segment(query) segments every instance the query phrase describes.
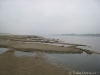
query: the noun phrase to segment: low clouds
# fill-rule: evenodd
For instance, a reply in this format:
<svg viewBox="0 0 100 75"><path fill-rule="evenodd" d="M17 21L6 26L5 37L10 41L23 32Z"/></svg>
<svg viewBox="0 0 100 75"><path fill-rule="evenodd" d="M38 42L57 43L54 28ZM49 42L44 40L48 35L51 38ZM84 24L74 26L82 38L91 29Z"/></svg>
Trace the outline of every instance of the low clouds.
<svg viewBox="0 0 100 75"><path fill-rule="evenodd" d="M99 33L100 23L100 1L98 0L62 0L64 1L58 0L23 0L5 0L1 0L0 3L0 32L5 32L19 34L53 34L60 33Z"/></svg>

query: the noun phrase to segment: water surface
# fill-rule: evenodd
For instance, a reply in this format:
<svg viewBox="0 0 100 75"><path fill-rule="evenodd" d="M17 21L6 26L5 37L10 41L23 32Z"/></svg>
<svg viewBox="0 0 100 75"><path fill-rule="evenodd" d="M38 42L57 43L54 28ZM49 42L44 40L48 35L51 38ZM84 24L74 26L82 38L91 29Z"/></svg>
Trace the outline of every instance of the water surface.
<svg viewBox="0 0 100 75"><path fill-rule="evenodd" d="M52 38L59 39L66 42L67 43L81 44L90 46L90 48L88 47L86 48L85 46L85 49L88 49L93 51L100 52L100 37L95 37L87 36L89 37L85 36L52 36L48 35L43 37Z"/></svg>
<svg viewBox="0 0 100 75"><path fill-rule="evenodd" d="M45 57L49 60L53 62L58 64L59 65L63 65L67 67L65 68L69 68L73 70L80 71L96 72L100 72L100 55L95 54L89 55L85 54L87 53L79 54L58 54L52 53L54 54L45 54Z"/></svg>
<svg viewBox="0 0 100 75"><path fill-rule="evenodd" d="M23 56L35 56L37 54L33 52L25 52L19 51L15 51L14 56L18 56L16 57Z"/></svg>
<svg viewBox="0 0 100 75"><path fill-rule="evenodd" d="M7 51L9 49L5 48L0 48L0 54L1 54Z"/></svg>

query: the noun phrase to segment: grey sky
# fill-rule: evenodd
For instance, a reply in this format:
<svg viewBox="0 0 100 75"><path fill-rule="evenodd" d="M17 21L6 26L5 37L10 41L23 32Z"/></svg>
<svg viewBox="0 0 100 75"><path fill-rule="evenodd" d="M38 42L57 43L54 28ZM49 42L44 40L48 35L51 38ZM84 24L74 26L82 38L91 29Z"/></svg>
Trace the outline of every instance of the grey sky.
<svg viewBox="0 0 100 75"><path fill-rule="evenodd" d="M49 34L66 33L100 33L100 0L0 0L0 32L10 33L21 34Z"/></svg>

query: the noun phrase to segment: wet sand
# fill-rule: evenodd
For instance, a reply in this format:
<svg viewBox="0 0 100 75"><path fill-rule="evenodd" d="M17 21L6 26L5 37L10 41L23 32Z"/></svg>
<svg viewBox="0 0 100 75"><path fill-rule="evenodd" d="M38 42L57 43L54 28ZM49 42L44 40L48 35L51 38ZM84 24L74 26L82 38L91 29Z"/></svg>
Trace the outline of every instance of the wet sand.
<svg viewBox="0 0 100 75"><path fill-rule="evenodd" d="M17 57L14 56L14 52L9 51L7 52L6 52L0 55L0 75L69 75L68 72L69 74L70 70L66 69L63 67L58 66L50 63L51 62L46 61L46 59L42 57L43 56L38 54L37 56L32 56L33 57L29 56L25 56ZM37 57L37 60L36 58Z"/></svg>
<svg viewBox="0 0 100 75"><path fill-rule="evenodd" d="M67 47L69 48L65 47L57 46L45 44L37 43L18 43L13 41L9 41L1 40L0 45L1 47L12 48L15 50L24 51L30 52L35 51L48 52L57 52L61 53L59 52L66 53L71 53L69 52L78 53L82 53L82 50L71 47Z"/></svg>
<svg viewBox="0 0 100 75"><path fill-rule="evenodd" d="M0 36L0 47L10 48L14 48L12 49L16 50L29 52L36 51L46 52L50 52L65 53L83 53L83 51L89 54L95 53L97 53L89 50L86 50L78 48L75 47L80 46L87 46L85 45L77 44L73 44L61 42L59 42L59 39L50 39L37 36L38 37L34 36L27 36L23 35L25 36L19 35L7 35L3 36ZM46 44L48 43L55 44L53 43L58 44L64 44L61 46L51 45ZM24 42L29 41L33 42L33 43L26 43ZM64 45L71 45L68 47L62 46ZM36 40L34 43L33 41L33 39L36 39ZM38 41L39 42L41 43L37 43L36 44L37 39Z"/></svg>

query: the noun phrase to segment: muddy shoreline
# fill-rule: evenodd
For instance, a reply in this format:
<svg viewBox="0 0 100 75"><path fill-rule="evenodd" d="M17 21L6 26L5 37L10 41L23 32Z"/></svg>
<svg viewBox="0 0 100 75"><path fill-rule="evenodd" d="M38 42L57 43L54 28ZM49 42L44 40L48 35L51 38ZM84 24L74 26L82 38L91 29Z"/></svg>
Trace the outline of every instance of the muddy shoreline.
<svg viewBox="0 0 100 75"><path fill-rule="evenodd" d="M15 50L29 52L35 51L46 52L52 52L57 53L55 52L60 53L81 53L86 52L88 54L96 54L94 53L98 54L100 53L96 52L84 49L78 48L75 47L80 46L88 46L86 45L77 44L65 43L65 42L58 39L50 39L38 36L34 36L22 35L0 35L0 47L11 48ZM53 44L61 44L61 46L54 45L50 45ZM67 47L65 47L65 45L70 45ZM32 42L30 43L25 43L27 42ZM47 44L48 42L49 44Z"/></svg>
<svg viewBox="0 0 100 75"><path fill-rule="evenodd" d="M68 72L71 70L66 69L63 67L58 66L50 63L51 62L46 61L46 59L42 57L43 56L39 54L35 56L24 56L16 57L14 56L14 52L13 52L7 51L9 52L6 52L2 54L0 54L0 75L68 75ZM37 56L37 60L36 58Z"/></svg>

